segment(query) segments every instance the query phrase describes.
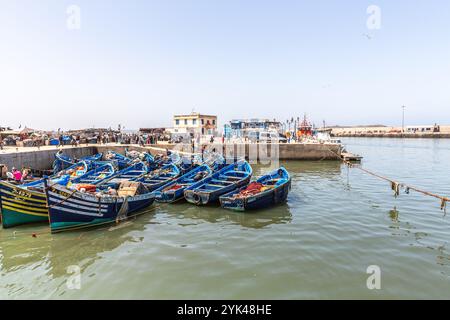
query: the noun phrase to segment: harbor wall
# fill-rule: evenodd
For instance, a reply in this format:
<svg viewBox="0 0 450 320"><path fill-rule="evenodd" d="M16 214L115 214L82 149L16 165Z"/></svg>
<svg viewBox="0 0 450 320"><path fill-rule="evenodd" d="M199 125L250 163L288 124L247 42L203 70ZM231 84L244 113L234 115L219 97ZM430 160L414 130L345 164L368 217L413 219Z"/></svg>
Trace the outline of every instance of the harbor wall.
<svg viewBox="0 0 450 320"><path fill-rule="evenodd" d="M450 133L407 133L403 134L395 133L380 133L376 134L372 133L341 133L333 135L336 137L353 137L376 138L416 138L431 139L429 138L436 139L441 139L445 138L446 139L450 138Z"/></svg>
<svg viewBox="0 0 450 320"><path fill-rule="evenodd" d="M205 144L206 150L214 150L220 152L227 158L244 157L248 160L263 162L271 159L288 160L308 160L312 161L321 160L340 160L341 150L340 146L336 144L254 144ZM98 146L98 152L105 152L109 149L123 154L126 150L148 151L153 155L163 152L167 149L188 153L192 153L192 145L188 144L154 144L143 147L122 145L110 146ZM202 146L197 146L193 151L200 154Z"/></svg>
<svg viewBox="0 0 450 320"><path fill-rule="evenodd" d="M275 160L339 160L341 152L339 145L333 144L224 144L210 144L205 145L207 150L215 150L223 153L226 158L231 158L244 157L254 163ZM55 153L60 149L44 147L39 150L33 148L33 150L24 150L24 148L12 149L7 152L0 153L0 164L5 164L10 170L13 166L17 168L28 167L39 170L45 170L50 169L55 158ZM62 150L66 154L72 158L79 158L99 152L106 153L109 149L124 154L126 149L130 150L147 151L154 155L165 151L166 149L189 153L193 150L191 144L156 144L143 147L135 145L94 145L73 147L65 146ZM199 146L193 151L201 152L201 146Z"/></svg>
<svg viewBox="0 0 450 320"><path fill-rule="evenodd" d="M55 154L60 149L45 149L28 151L20 150L20 147L18 151L13 151L0 154L0 164L4 164L10 169L13 167L20 169L24 167L40 170L45 170L50 169L55 158ZM96 148L89 146L87 147L64 147L63 152L72 158L79 158L96 153Z"/></svg>

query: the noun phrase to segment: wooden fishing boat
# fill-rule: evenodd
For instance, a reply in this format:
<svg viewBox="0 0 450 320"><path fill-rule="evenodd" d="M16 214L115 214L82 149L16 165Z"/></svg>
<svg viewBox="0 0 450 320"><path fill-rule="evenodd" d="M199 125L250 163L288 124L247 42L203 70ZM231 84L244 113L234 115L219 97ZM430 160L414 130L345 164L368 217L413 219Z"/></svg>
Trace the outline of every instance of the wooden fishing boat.
<svg viewBox="0 0 450 320"><path fill-rule="evenodd" d="M115 172L115 168L111 163L107 163L99 167L97 167L83 175L75 178L70 181L70 185L74 185L79 184L77 185L86 184L95 185L100 183L108 179L114 175L116 171Z"/></svg>
<svg viewBox="0 0 450 320"><path fill-rule="evenodd" d="M48 209L46 203L46 196L44 189L45 179L42 179L21 185L16 185L6 181L0 181L0 208L3 228L8 228L24 224L39 222L48 222ZM49 180L52 185L57 184L65 186L73 181L85 181L89 180L89 183L94 184L101 181L105 177L100 174L99 168L86 172L88 168L88 163L83 161L75 165L50 177ZM102 169L102 172L107 172L115 169L110 164ZM89 178L95 176L95 180Z"/></svg>
<svg viewBox="0 0 450 320"><path fill-rule="evenodd" d="M186 188L184 192L184 197L189 202L198 205L204 205L218 201L220 196L230 192L248 184L252 175L252 169L247 161L241 161L228 165L202 181L203 182L195 187Z"/></svg>
<svg viewBox="0 0 450 320"><path fill-rule="evenodd" d="M130 159L135 160L146 161L148 165L150 165L154 162L154 158L150 153L146 152L141 152L133 150L132 151L128 151L128 149L125 149L125 156Z"/></svg>
<svg viewBox="0 0 450 320"><path fill-rule="evenodd" d="M161 169L156 169L150 172L130 180L142 182L146 186L148 190L152 191L157 189L167 184L177 178L181 173L180 169L176 165L172 164L167 164L160 168Z"/></svg>
<svg viewBox="0 0 450 320"><path fill-rule="evenodd" d="M117 163L119 169L123 169L127 167L133 163L133 159L131 159L121 154L111 150L109 150L105 156L105 159L109 161L113 161Z"/></svg>
<svg viewBox="0 0 450 320"><path fill-rule="evenodd" d="M266 208L286 201L289 192L291 188L291 178L287 170L283 167L282 167L263 176L246 186L231 192L220 197L220 201L222 208L241 211L260 209Z"/></svg>
<svg viewBox="0 0 450 320"><path fill-rule="evenodd" d="M116 172L112 176L98 184L99 189L104 190L110 187L113 188L117 188L122 182L127 181L131 181L148 173L148 168L145 163L140 161L133 164L128 167Z"/></svg>
<svg viewBox="0 0 450 320"><path fill-rule="evenodd" d="M49 210L49 217L51 232L54 233L74 229L90 227L112 223L127 219L134 213L151 205L154 201L154 194L146 190L140 193L129 195L120 194L120 188L118 195L98 194L83 193L77 190L71 190L59 185L54 185L46 188L47 198L47 203Z"/></svg>
<svg viewBox="0 0 450 320"><path fill-rule="evenodd" d="M161 202L171 203L180 200L184 198L184 191L189 187L194 187L202 183L203 180L212 174L211 168L207 165L200 165L189 172L167 184L159 188L154 191L156 201Z"/></svg>
<svg viewBox="0 0 450 320"><path fill-rule="evenodd" d="M33 191L11 183L6 181L0 181L0 203L1 219L3 228L8 228L24 224L48 221L48 210L46 206L46 199L44 191Z"/></svg>
<svg viewBox="0 0 450 320"><path fill-rule="evenodd" d="M194 154L190 156L182 156L181 159L180 163L178 165L182 175L190 171L203 163L199 154Z"/></svg>
<svg viewBox="0 0 450 320"><path fill-rule="evenodd" d="M168 154L159 154L154 157L154 167L160 167L167 164L174 164L178 166L181 164L182 160L181 155L177 152L172 152L168 151Z"/></svg>
<svg viewBox="0 0 450 320"><path fill-rule="evenodd" d="M101 159L103 155L104 154L100 153L94 155L82 157L81 159L77 160L75 160L66 155L60 151L58 151L55 155L55 159L52 166L54 174L60 171L68 168L81 161L89 162L93 162L101 160Z"/></svg>

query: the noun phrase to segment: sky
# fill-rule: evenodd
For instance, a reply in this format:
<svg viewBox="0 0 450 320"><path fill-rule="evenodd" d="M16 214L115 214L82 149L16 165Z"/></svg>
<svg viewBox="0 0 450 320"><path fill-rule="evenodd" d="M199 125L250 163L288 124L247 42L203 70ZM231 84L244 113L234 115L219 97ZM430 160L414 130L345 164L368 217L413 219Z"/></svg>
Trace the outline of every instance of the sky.
<svg viewBox="0 0 450 320"><path fill-rule="evenodd" d="M314 124L341 125L376 124L401 125L403 104L406 124L450 124L450 0L411 1L317 0L313 1L217 0L130 0L124 1L86 0L0 0L0 126L29 127L39 129L72 129L84 127L116 127L119 123L127 129L171 126L172 115L196 112L216 114L220 125L234 118L275 118L281 121L306 114ZM368 7L376 5L379 11L368 11ZM71 4L79 8L79 15L72 9Z"/></svg>

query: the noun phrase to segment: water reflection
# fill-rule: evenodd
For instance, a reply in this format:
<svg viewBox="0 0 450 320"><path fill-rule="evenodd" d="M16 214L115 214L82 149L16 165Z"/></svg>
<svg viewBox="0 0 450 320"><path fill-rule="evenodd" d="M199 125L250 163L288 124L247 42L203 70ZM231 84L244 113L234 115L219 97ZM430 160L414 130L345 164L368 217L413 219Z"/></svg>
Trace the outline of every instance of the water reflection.
<svg viewBox="0 0 450 320"><path fill-rule="evenodd" d="M342 170L343 165L338 161L283 161L279 164L289 169L290 175L295 176L302 175L315 176L328 179L340 177ZM253 167L254 171L254 175L258 174L262 174L267 171L267 168L260 166Z"/></svg>
<svg viewBox="0 0 450 320"><path fill-rule="evenodd" d="M141 242L142 238L134 237L131 231L141 231L145 229L145 224L137 222L129 221L120 225L101 229L69 232L55 235L47 234L41 235L36 238L31 238L31 236L20 235L9 240L2 245L0 264L2 274L18 271L24 269L44 267L47 275L56 278L67 275L67 267L74 265L79 266L82 272L88 267L93 264L102 257L102 253L112 251L127 242Z"/></svg>
<svg viewBox="0 0 450 320"><path fill-rule="evenodd" d="M247 228L252 228L257 229L266 227L273 224L284 224L292 222L292 214L288 205L285 204L269 208L266 210L259 210L256 212L248 212L246 213L224 210L218 207L198 207L185 203L180 203L173 205L165 205L161 210L168 215L170 219L177 219L180 226L186 226L193 225L188 220L199 220L210 223L232 223Z"/></svg>

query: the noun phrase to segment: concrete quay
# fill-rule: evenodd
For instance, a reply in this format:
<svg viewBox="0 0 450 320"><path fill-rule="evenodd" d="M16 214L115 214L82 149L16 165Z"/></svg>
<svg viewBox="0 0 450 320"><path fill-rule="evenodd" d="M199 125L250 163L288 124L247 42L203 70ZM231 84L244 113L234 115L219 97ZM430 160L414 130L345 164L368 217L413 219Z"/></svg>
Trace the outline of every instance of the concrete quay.
<svg viewBox="0 0 450 320"><path fill-rule="evenodd" d="M133 144L129 145L110 143L112 144L92 144L76 146L65 146L61 148L53 146L33 147L6 147L0 151L0 164L6 165L10 170L13 166L19 169L23 167L28 167L33 169L42 170L50 169L55 158L55 153L62 149L64 153L73 158L79 158L100 152L105 153L109 150L115 151L124 154L125 149L141 151L146 151L154 155L164 152L166 149L188 154L192 152L192 144L158 144L141 146ZM306 160L310 161L325 160L340 160L341 148L340 144L296 143L264 144L248 143L220 144L217 143L213 144L206 144L206 150L211 150L215 149L216 152L222 152L226 158L240 157L244 157L254 163L259 162L266 163L272 160ZM200 153L203 146L195 146L194 151Z"/></svg>

